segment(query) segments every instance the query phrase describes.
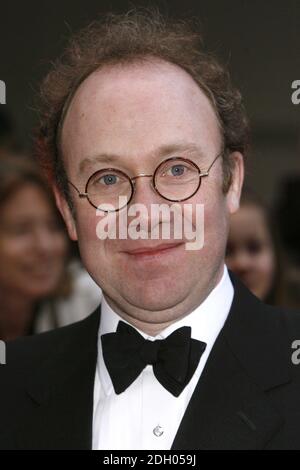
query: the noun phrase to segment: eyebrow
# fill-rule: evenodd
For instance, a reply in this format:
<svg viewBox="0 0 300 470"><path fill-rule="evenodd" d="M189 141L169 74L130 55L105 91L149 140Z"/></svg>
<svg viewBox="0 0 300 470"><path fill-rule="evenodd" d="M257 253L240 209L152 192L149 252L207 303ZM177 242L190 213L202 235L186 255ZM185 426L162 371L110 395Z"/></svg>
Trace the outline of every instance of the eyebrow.
<svg viewBox="0 0 300 470"><path fill-rule="evenodd" d="M205 154L199 144L186 142L179 142L171 144L165 144L159 147L154 153L157 159L161 158L170 154L177 152L189 151L190 152L197 152L200 156L204 156ZM104 153L102 154L98 154L94 156L85 157L79 165L79 169L78 173L79 175L90 165L97 163L105 163L112 164L124 162L125 159L121 155Z"/></svg>

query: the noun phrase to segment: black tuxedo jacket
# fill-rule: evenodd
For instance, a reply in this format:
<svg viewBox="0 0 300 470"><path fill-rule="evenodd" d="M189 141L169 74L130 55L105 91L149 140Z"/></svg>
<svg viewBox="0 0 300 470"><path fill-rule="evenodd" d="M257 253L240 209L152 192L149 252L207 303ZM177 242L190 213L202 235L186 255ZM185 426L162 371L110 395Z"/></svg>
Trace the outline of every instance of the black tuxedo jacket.
<svg viewBox="0 0 300 470"><path fill-rule="evenodd" d="M294 340L300 340L300 315L265 305L250 293L236 278L232 276L235 293L230 313L224 326L216 341L178 430L172 446L173 450L230 449L300 449L300 365L294 365L291 358L294 351L291 346ZM97 352L97 337L100 314L100 308L83 321L54 331L31 337L23 338L7 345L6 365L0 365L0 449L91 449L92 435L93 391Z"/></svg>

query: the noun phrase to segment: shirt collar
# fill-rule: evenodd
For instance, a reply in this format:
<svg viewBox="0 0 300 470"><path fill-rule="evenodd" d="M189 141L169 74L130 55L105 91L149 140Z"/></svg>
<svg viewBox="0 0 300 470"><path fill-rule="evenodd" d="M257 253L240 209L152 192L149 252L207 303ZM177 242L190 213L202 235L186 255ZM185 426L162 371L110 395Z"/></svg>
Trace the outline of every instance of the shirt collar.
<svg viewBox="0 0 300 470"><path fill-rule="evenodd" d="M232 303L234 292L233 286L229 276L227 267L224 265L222 278L202 303L192 312L164 329L159 335L152 337L134 327L145 339L164 339L180 327L187 326L191 326L191 337L197 340L207 343L206 351L209 352L213 345L227 318ZM112 383L104 362L102 354L101 340L100 337L105 334L115 332L120 321L131 324L120 317L110 306L103 295L101 306L101 316L98 339L98 369L100 380L106 394L109 394L112 389Z"/></svg>

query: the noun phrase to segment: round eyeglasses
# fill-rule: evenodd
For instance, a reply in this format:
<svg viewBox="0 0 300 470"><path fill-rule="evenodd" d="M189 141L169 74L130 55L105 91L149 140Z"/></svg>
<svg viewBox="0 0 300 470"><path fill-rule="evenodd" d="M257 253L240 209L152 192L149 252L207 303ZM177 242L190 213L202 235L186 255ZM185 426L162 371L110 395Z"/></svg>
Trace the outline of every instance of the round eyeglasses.
<svg viewBox="0 0 300 470"><path fill-rule="evenodd" d="M79 198L87 198L90 204L94 207L104 212L116 212L127 206L131 201L135 192L135 183L138 178L145 177L152 178L151 184L156 193L166 200L173 202L182 202L192 197L199 190L202 178L208 176L210 170L217 159L223 155L223 151L215 157L215 158L207 170L202 172L195 162L185 158L176 156L167 159L160 163L153 174L139 174L131 178L123 171L113 168L109 168L98 170L89 177L86 183L84 192L80 192L78 188L68 179L68 183L77 191Z"/></svg>

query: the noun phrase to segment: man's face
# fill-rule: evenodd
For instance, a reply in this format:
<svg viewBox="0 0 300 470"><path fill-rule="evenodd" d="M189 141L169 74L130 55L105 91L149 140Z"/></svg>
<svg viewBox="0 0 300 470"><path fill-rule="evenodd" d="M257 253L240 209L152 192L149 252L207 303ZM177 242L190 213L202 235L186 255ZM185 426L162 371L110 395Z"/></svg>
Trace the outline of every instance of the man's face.
<svg viewBox="0 0 300 470"><path fill-rule="evenodd" d="M140 174L152 174L159 163L170 157L176 156L188 158L196 163L205 172L222 149L221 132L212 105L190 76L182 69L166 62L156 61L151 63L106 67L90 75L77 90L66 116L62 132L62 151L69 180L84 193L86 180L97 170L111 167L120 169L131 177ZM187 251L184 242L166 250L149 251L154 246L171 240L161 240L99 239L95 229L101 218L85 198L80 198L71 186L76 215L75 222L65 202L59 194L57 200L67 223L70 235L74 239L78 239L81 256L86 268L117 309L127 312L138 320L147 322L172 321L194 309L210 292L222 275L225 248L228 229L228 214L237 209L242 171L240 155L237 155L239 169L233 188L225 197L222 191L222 158L216 161L208 177L203 178L199 191L185 203L194 204L204 204L204 247L197 251ZM151 204L169 203L154 191L150 183L152 178L138 178L136 182L136 190L132 203L142 203L150 210ZM170 148L179 145L177 152ZM137 248L145 251L133 253Z"/></svg>

